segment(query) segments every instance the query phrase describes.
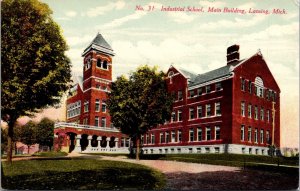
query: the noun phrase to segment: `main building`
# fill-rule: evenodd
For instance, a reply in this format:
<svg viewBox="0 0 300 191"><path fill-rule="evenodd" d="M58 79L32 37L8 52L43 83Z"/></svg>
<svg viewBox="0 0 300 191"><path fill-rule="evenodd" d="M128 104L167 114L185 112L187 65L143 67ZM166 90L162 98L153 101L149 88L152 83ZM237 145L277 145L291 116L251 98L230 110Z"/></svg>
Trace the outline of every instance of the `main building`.
<svg viewBox="0 0 300 191"><path fill-rule="evenodd" d="M239 59L239 45L233 45L227 49L227 62L221 68L202 74L193 73L181 68L171 66L167 72L168 91L176 96L173 106L172 118L164 124L154 128L141 137L144 153L235 153L267 155L271 144L280 147L280 90L263 57L262 53L259 51L249 58L245 59ZM89 152L121 152L125 153L129 151L130 139L111 124L109 113L106 107L107 94L112 78L112 58L114 54L112 48L99 33L92 42L83 52L83 78L77 78L77 82L70 90L70 94L67 100L67 123L57 123L55 127L56 147L60 146L70 151Z"/></svg>

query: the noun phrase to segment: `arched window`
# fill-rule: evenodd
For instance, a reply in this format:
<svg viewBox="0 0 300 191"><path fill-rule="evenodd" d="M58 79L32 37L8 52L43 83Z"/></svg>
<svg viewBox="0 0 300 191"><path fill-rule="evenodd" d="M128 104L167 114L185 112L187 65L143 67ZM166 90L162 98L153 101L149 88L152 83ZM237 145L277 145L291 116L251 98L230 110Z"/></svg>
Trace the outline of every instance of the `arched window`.
<svg viewBox="0 0 300 191"><path fill-rule="evenodd" d="M103 62L103 67L102 65L103 69L107 69L108 68L107 63L107 61L105 59Z"/></svg>
<svg viewBox="0 0 300 191"><path fill-rule="evenodd" d="M264 85L263 81L260 77L256 77L255 80L255 94L260 97L263 97L264 91Z"/></svg>
<svg viewBox="0 0 300 191"><path fill-rule="evenodd" d="M101 67L101 59L97 59L97 67Z"/></svg>

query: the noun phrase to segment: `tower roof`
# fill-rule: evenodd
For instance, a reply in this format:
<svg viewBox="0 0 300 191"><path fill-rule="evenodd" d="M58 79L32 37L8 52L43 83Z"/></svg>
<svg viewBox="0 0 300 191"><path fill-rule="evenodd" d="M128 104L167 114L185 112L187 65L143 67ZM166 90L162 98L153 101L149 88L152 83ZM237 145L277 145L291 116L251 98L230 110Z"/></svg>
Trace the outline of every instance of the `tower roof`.
<svg viewBox="0 0 300 191"><path fill-rule="evenodd" d="M103 37L100 33L98 33L91 43L89 45L84 51L82 54L82 56L86 55L87 52L92 49L98 51L103 52L101 53L107 54L113 56L115 55L112 48L111 47Z"/></svg>

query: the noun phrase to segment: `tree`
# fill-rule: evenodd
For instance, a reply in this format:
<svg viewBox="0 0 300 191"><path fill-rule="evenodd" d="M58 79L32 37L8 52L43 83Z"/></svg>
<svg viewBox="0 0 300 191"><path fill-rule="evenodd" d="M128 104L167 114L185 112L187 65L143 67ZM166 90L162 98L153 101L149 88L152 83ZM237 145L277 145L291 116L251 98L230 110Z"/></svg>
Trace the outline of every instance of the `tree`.
<svg viewBox="0 0 300 191"><path fill-rule="evenodd" d="M2 92L1 105L2 119L8 123L8 139L7 160L11 163L12 150L13 129L18 118L25 115L32 115L42 109L59 103L62 96L68 87L71 75L70 70L71 65L69 59L65 54L67 47L66 43L61 34L59 27L51 17L52 12L47 5L36 0L3 0L1 3L2 20L1 25L1 55L2 65L1 78Z"/></svg>
<svg viewBox="0 0 300 191"><path fill-rule="evenodd" d="M47 146L51 149L53 145L54 131L54 121L53 121L48 118L43 118L37 125L37 143L43 146Z"/></svg>
<svg viewBox="0 0 300 191"><path fill-rule="evenodd" d="M167 85L164 79L165 74L162 72L158 72L156 68L150 68L147 66L142 66L127 79L124 76L118 77L116 81L111 84L111 93L109 93L108 106L112 122L115 126L120 128L122 133L129 135L135 142L136 146L136 159L139 160L140 145L141 135L145 134L150 129L155 127L160 124L163 124L166 120L170 119L172 108L173 99L167 90Z"/></svg>
<svg viewBox="0 0 300 191"><path fill-rule="evenodd" d="M37 124L32 121L28 121L24 126L19 127L18 136L18 140L24 144L27 145L28 149L28 153L29 155L30 146L37 143L37 138L36 140L37 134Z"/></svg>
<svg viewBox="0 0 300 191"><path fill-rule="evenodd" d="M7 135L8 137L7 133L8 135L7 128L2 128L1 126L1 156L3 153L7 148Z"/></svg>

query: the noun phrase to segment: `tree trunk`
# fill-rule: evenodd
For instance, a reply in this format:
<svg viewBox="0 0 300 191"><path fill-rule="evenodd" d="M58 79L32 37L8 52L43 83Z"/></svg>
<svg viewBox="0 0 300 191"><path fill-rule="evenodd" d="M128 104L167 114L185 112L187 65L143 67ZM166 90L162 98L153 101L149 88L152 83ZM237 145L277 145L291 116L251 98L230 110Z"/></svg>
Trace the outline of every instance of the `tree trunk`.
<svg viewBox="0 0 300 191"><path fill-rule="evenodd" d="M13 138L14 130L13 132L14 125L16 121L16 119L12 118L8 121L8 135L7 139L8 143L6 144L8 144L7 151L7 159L8 163L10 163L11 165L12 161L13 145Z"/></svg>
<svg viewBox="0 0 300 191"><path fill-rule="evenodd" d="M140 144L140 136L137 136L136 141L136 160L139 160Z"/></svg>

